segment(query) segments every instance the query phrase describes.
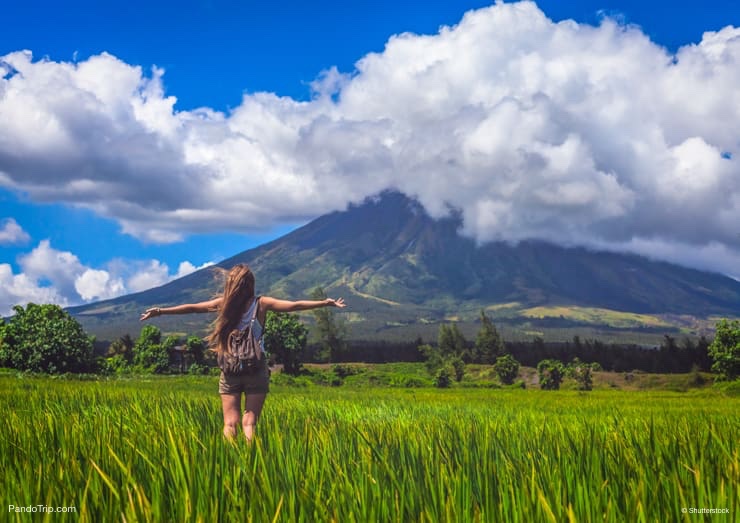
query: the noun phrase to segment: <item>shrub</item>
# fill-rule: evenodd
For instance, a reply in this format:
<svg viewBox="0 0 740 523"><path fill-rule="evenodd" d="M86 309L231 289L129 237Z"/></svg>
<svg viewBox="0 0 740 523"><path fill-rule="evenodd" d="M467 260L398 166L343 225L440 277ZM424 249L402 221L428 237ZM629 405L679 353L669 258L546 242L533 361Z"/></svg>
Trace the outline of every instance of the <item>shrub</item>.
<svg viewBox="0 0 740 523"><path fill-rule="evenodd" d="M453 375L456 381L461 381L465 373L465 363L461 354L446 353L439 348L428 345L423 345L418 348L426 358L425 365L427 370L436 380L439 375L443 368L450 379Z"/></svg>
<svg viewBox="0 0 740 523"><path fill-rule="evenodd" d="M428 381L420 377L416 376L399 375L395 375L391 377L390 382L391 386L398 387L414 388L425 387L429 385Z"/></svg>
<svg viewBox="0 0 740 523"><path fill-rule="evenodd" d="M465 373L465 363L461 357L452 357L449 362L452 367L454 373L455 379L458 382L462 381Z"/></svg>
<svg viewBox="0 0 740 523"><path fill-rule="evenodd" d="M726 395L734 397L740 396L740 380L729 382L721 382L714 385Z"/></svg>
<svg viewBox="0 0 740 523"><path fill-rule="evenodd" d="M736 320L730 322L724 319L717 323L715 337L708 349L709 354L714 362L711 367L712 371L716 373L719 380L726 380L730 381L736 379L740 376L740 321Z"/></svg>
<svg viewBox="0 0 740 523"><path fill-rule="evenodd" d="M199 337L190 335L186 340L185 344L187 351L193 359L196 369L200 369L204 365L207 346L205 340ZM189 370L191 374L190 370L193 366L192 364Z"/></svg>
<svg viewBox="0 0 740 523"><path fill-rule="evenodd" d="M176 340L174 337L169 337L162 341L160 329L153 325L146 325L142 330L139 337L135 343L133 349L134 356L133 361L136 371L146 373L163 373L168 371L169 367L169 351L175 346Z"/></svg>
<svg viewBox="0 0 740 523"><path fill-rule="evenodd" d="M689 385L698 387L703 385L706 383L706 379L701 375L700 369L698 365L694 364L691 369L689 381Z"/></svg>
<svg viewBox="0 0 740 523"><path fill-rule="evenodd" d="M277 314L271 311L267 315L265 330L264 341L266 351L275 356L278 362L283 364L283 372L296 376L300 374L307 344L308 330L295 314Z"/></svg>
<svg viewBox="0 0 740 523"><path fill-rule="evenodd" d="M335 364L332 368L333 373L340 378L345 378L352 375L356 374L358 372L354 368L346 365Z"/></svg>
<svg viewBox="0 0 740 523"><path fill-rule="evenodd" d="M13 307L15 314L7 323L0 323L0 365L24 371L49 373L84 372L91 370L94 365L92 340L83 330L81 326L72 316L57 305L46 304L40 305L29 303L25 309L20 306Z"/></svg>
<svg viewBox="0 0 740 523"><path fill-rule="evenodd" d="M568 366L566 370L567 376L573 378L577 384L577 389L583 391L592 390L593 386L592 371L592 365L581 362L579 358L576 357Z"/></svg>
<svg viewBox="0 0 740 523"><path fill-rule="evenodd" d="M509 354L497 358L493 368L501 383L504 384L512 384L516 378L518 374L520 366L519 362Z"/></svg>
<svg viewBox="0 0 740 523"><path fill-rule="evenodd" d="M132 362L133 354L132 353L134 342L128 334L127 334L110 343L107 352L107 356L110 357L118 355L121 355L128 365Z"/></svg>
<svg viewBox="0 0 740 523"><path fill-rule="evenodd" d="M434 379L434 383L436 387L441 388L448 388L451 383L451 372L447 366L442 366L437 372Z"/></svg>
<svg viewBox="0 0 740 523"><path fill-rule="evenodd" d="M443 357L453 357L457 356L462 358L466 358L470 355L467 346L467 342L455 322L449 325L444 324L440 325L439 329L437 346Z"/></svg>
<svg viewBox="0 0 740 523"><path fill-rule="evenodd" d="M194 363L189 366L188 370L188 374L195 375L204 375L210 372L209 366L197 363Z"/></svg>
<svg viewBox="0 0 740 523"><path fill-rule="evenodd" d="M100 363L100 369L103 374L122 374L130 371L130 367L124 355L122 354L116 354L116 355L103 359Z"/></svg>
<svg viewBox="0 0 740 523"><path fill-rule="evenodd" d="M437 371L443 366L444 360L440 350L428 344L419 345L419 350L425 358L425 367L430 375L436 375Z"/></svg>
<svg viewBox="0 0 740 523"><path fill-rule="evenodd" d="M329 362L336 361L347 348L347 328L346 324L336 313L332 308L320 308L312 310L312 313L315 319L315 333L322 347L322 353L328 357ZM324 300L328 297L322 287L316 287L311 294L312 299L317 300Z"/></svg>
<svg viewBox="0 0 740 523"><path fill-rule="evenodd" d="M547 359L539 362L537 369L541 389L548 390L558 390L562 381L564 373L564 365L558 360Z"/></svg>
<svg viewBox="0 0 740 523"><path fill-rule="evenodd" d="M504 353L504 343L494 324L482 309L480 315L481 327L478 331L474 347L475 353L475 359L479 362L487 364L493 363L497 356Z"/></svg>
<svg viewBox="0 0 740 523"><path fill-rule="evenodd" d="M578 390L588 391L593 389L593 380L590 366L586 365L580 365L574 369L573 373L573 377L578 385Z"/></svg>

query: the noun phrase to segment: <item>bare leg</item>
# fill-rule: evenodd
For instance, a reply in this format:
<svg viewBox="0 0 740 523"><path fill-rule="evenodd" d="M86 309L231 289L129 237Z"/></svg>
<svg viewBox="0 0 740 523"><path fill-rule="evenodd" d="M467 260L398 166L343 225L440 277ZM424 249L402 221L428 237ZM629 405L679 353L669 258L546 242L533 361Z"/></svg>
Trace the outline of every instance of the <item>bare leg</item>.
<svg viewBox="0 0 740 523"><path fill-rule="evenodd" d="M242 419L242 426L245 438L251 442L254 436L255 427L262 410L267 394L263 393L264 394L247 394L245 409Z"/></svg>
<svg viewBox="0 0 740 523"><path fill-rule="evenodd" d="M224 435L227 439L233 439L236 435L239 422L241 403L241 393L235 394L221 394L224 420L224 427L223 431Z"/></svg>

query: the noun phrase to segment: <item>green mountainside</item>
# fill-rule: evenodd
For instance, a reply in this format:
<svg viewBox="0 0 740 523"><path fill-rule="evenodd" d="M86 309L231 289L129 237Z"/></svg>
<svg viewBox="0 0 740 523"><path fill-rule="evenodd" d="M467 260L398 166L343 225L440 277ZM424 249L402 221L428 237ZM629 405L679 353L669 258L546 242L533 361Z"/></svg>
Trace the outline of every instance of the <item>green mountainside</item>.
<svg viewBox="0 0 740 523"><path fill-rule="evenodd" d="M593 251L582 248L565 248L538 241L478 245L472 240L458 235L459 219L432 220L417 203L398 193L388 193L347 210L326 215L274 241L236 255L218 264L227 268L241 261L250 264L257 277L257 292L287 299L305 299L316 286L322 286L330 296L343 296L350 306L343 313L353 339L412 339L419 335L431 340L441 321L455 320L472 325L482 308L498 321L523 334L543 334L543 329L597 326L619 330L654 331L679 328L700 329L703 321L713 316L736 316L740 314L740 282L721 275L703 272L632 255ZM112 339L125 333L136 334L140 328L137 316L147 307L201 301L212 297L218 290L211 269L204 269L155 289L70 309L87 330L102 339ZM155 320L165 331L194 333L203 330L212 318L204 315L162 317Z"/></svg>

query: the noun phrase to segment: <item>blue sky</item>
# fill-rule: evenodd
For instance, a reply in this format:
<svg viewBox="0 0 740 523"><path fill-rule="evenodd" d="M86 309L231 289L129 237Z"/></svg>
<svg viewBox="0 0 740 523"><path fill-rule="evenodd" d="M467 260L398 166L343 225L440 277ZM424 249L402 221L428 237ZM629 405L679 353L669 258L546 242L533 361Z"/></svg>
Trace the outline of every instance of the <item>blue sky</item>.
<svg viewBox="0 0 740 523"><path fill-rule="evenodd" d="M477 1L211 2L14 2L3 8L0 51L0 314L27 300L77 304L144 289L269 240L317 216L391 187L416 196L435 217L443 215L448 204L465 209L464 233L483 241L541 237L567 244L628 251L733 275L740 258L738 145L740 12L737 2L544 1L516 6Z"/></svg>

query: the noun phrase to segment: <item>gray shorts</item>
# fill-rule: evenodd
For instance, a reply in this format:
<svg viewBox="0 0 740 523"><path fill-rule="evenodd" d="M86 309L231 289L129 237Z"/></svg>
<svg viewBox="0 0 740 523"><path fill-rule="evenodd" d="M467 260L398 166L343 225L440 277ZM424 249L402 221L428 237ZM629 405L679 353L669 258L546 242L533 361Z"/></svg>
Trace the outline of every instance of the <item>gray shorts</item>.
<svg viewBox="0 0 740 523"><path fill-rule="evenodd" d="M251 394L265 394L269 392L269 387L270 371L266 363L256 374L237 376L226 376L222 371L219 380L219 394L238 394L242 393Z"/></svg>

